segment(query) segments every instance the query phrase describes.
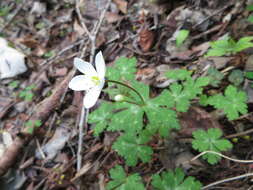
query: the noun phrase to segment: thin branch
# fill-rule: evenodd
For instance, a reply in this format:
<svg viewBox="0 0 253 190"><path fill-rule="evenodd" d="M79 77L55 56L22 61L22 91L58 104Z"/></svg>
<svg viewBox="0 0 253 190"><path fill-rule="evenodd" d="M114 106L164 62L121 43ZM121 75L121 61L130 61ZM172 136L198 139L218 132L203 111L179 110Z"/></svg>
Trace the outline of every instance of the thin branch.
<svg viewBox="0 0 253 190"><path fill-rule="evenodd" d="M189 161L186 162L191 162L197 159L203 155L208 153L215 154L219 156L234 162L243 163L253 163L253 160L244 160L234 159L229 157L217 152L213 151L205 151L201 153L196 156Z"/></svg>
<svg viewBox="0 0 253 190"><path fill-rule="evenodd" d="M44 61L39 65L42 66L46 64L52 63L52 62L63 54L67 51L70 50L75 47L86 42L87 40L87 38L83 39L82 39L75 42L71 44L57 53L56 55Z"/></svg>
<svg viewBox="0 0 253 190"><path fill-rule="evenodd" d="M92 34L93 38L90 38L92 46L91 50L90 59L91 63L93 63L93 61L95 54L96 47L95 46L96 41L96 37L98 33L100 28L105 16L106 12L108 9L111 3L111 0L108 0L108 1L104 9L103 8L103 12L102 12L98 21L95 26L94 28L93 26Z"/></svg>
<svg viewBox="0 0 253 190"><path fill-rule="evenodd" d="M76 5L75 10L76 10L78 17L83 28L90 39L92 38L92 35L88 29L85 23L81 13L80 10L79 4L79 0L74 1L77 3L75 3Z"/></svg>
<svg viewBox="0 0 253 190"><path fill-rule="evenodd" d="M253 163L253 160L244 160L234 159L217 152L213 151L205 151L199 154L189 161L186 162L191 162L197 159L203 155L209 153L217 155L219 155L219 156L234 162L243 163ZM217 181L206 186L202 187L202 190L204 190L219 184L224 183L231 181L236 180L243 178L250 177L248 176L253 176L253 173L247 173L239 176L228 178L223 180Z"/></svg>
<svg viewBox="0 0 253 190"><path fill-rule="evenodd" d="M229 178L218 181L215 182L201 188L203 190L207 189L216 185L224 183L231 181L240 179L248 177L253 176L253 173L248 173L234 177Z"/></svg>
<svg viewBox="0 0 253 190"><path fill-rule="evenodd" d="M253 129L250 129L248 130L234 134L226 136L224 137L227 138L229 138L227 139L238 137L247 135L251 133L253 133Z"/></svg>
<svg viewBox="0 0 253 190"><path fill-rule="evenodd" d="M84 127L82 126L86 125L87 121L86 123L88 112L89 111L87 108L87 111L83 105L82 107L81 114L79 122L79 137L78 144L77 161L77 171L79 171L81 169L82 165L82 151L83 141L84 131Z"/></svg>
<svg viewBox="0 0 253 190"><path fill-rule="evenodd" d="M95 54L96 46L95 41L96 43L96 37L99 30L104 19L105 15L106 12L109 7L111 0L108 0L107 4L100 16L99 20L95 26L94 26L92 31L91 34L88 30L80 11L78 3L79 3L78 0L76 0L76 10L79 18L81 22L82 26L88 35L91 42L91 48L90 59L90 63L94 64L93 63L94 56ZM82 148L84 132L84 124L87 128L87 123L89 111L89 109L84 109L86 108L82 107L81 116L80 115L79 126L79 138L78 145L77 164L77 171L79 171L81 169L82 165ZM85 49L81 54L81 58L85 55L86 47Z"/></svg>

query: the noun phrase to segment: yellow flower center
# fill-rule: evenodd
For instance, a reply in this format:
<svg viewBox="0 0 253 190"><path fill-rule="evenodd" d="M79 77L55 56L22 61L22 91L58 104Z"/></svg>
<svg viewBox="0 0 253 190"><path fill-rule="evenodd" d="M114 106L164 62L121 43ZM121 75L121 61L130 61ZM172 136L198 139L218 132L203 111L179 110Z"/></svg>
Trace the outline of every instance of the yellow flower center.
<svg viewBox="0 0 253 190"><path fill-rule="evenodd" d="M94 81L95 85L99 85L100 81L99 77L95 76L92 76L91 79L93 83Z"/></svg>

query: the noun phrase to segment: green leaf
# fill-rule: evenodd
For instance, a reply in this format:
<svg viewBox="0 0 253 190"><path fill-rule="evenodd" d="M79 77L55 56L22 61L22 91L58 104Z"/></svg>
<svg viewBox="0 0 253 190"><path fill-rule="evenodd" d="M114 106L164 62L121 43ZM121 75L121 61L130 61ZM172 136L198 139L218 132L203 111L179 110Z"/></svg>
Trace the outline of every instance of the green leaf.
<svg viewBox="0 0 253 190"><path fill-rule="evenodd" d="M194 139L192 142L192 147L200 152L208 151L212 151L217 152L226 151L232 148L232 144L227 140L225 139L221 139L222 133L222 132L220 129L216 128L209 128L207 132L203 130L198 130L193 132L193 135ZM216 164L220 159L220 156L215 154L208 153L202 156L205 159L207 159L208 163L212 164Z"/></svg>
<svg viewBox="0 0 253 190"><path fill-rule="evenodd" d="M181 80L185 80L191 77L191 73L193 73L185 69L177 69L169 71L164 75L170 79Z"/></svg>
<svg viewBox="0 0 253 190"><path fill-rule="evenodd" d="M176 43L177 47L181 46L188 36L189 34L189 30L183 30L185 29L181 30L180 30L177 35L176 38Z"/></svg>
<svg viewBox="0 0 253 190"><path fill-rule="evenodd" d="M8 15L11 9L11 7L7 6L3 6L5 7L0 7L0 17L4 17Z"/></svg>
<svg viewBox="0 0 253 190"><path fill-rule="evenodd" d="M132 132L136 131L136 132L141 130L143 126L143 122L144 110L139 106L133 104L125 103L118 103L118 109L121 109L121 111L115 112L111 118L111 122L107 130L112 131L119 131ZM131 122L129 122L129 119L131 119Z"/></svg>
<svg viewBox="0 0 253 190"><path fill-rule="evenodd" d="M210 85L214 87L218 87L221 81L224 77L224 74L220 72L215 68L214 67L210 67L207 72L207 74L210 79Z"/></svg>
<svg viewBox="0 0 253 190"><path fill-rule="evenodd" d="M200 182L194 179L196 178L192 177L186 177L181 169L177 168L175 171L175 173L171 171L167 172L164 172L160 175L157 174L152 177L152 185L154 188L154 190L200 190L202 186Z"/></svg>
<svg viewBox="0 0 253 190"><path fill-rule="evenodd" d="M117 151L119 155L123 156L126 160L126 164L130 166L135 166L137 163L138 159L141 159L143 163L149 162L153 153L153 151L150 146L145 145L150 139L150 135L144 132L139 135L137 135L134 133L127 133L119 137L115 143L113 144L113 148Z"/></svg>
<svg viewBox="0 0 253 190"><path fill-rule="evenodd" d="M93 124L95 124L94 130L94 134L95 136L99 136L100 133L104 131L104 130L107 126L110 119L113 115L113 111L112 113L113 108L113 104L108 102L103 101L100 107L96 110L92 112L91 113L88 118L88 123Z"/></svg>
<svg viewBox="0 0 253 190"><path fill-rule="evenodd" d="M143 129L144 125L143 120L147 119L153 131L157 131L163 136L168 136L170 129L174 128L179 129L179 124L177 119L177 115L175 111L168 109L172 107L173 105L172 99L169 98L169 91L165 90L158 96L154 98L149 98L149 86L138 82L133 82L132 85L142 96L145 102L144 105L140 98L135 92L130 92L127 96L131 97L134 102L137 102L137 105L126 102L117 102L111 105L114 113L110 116L110 120L103 120L103 124L99 125L99 128L101 128L101 131L108 126L107 130L112 131L121 131L133 133L133 132L137 132L137 133ZM100 113L96 112L93 114L97 115ZM131 117L131 122L128 121ZM145 115L148 118L144 118Z"/></svg>
<svg viewBox="0 0 253 190"><path fill-rule="evenodd" d="M244 76L248 79L253 80L253 72L252 71L248 71L246 72L245 72Z"/></svg>
<svg viewBox="0 0 253 190"><path fill-rule="evenodd" d="M204 94L202 96L201 94L199 101L200 105L205 106L209 105L208 104L208 96Z"/></svg>
<svg viewBox="0 0 253 190"><path fill-rule="evenodd" d="M242 71L238 69L234 70L230 73L230 74L228 78L228 80L236 86L239 86L244 80L244 75Z"/></svg>
<svg viewBox="0 0 253 190"><path fill-rule="evenodd" d="M34 123L35 128L36 127L40 127L42 124L41 120L35 120Z"/></svg>
<svg viewBox="0 0 253 190"><path fill-rule="evenodd" d="M233 120L238 118L239 116L239 114L245 114L249 111L247 111L247 106L246 101L247 103L247 97L246 93L242 91L238 91L237 88L231 85L230 85L226 88L225 92L225 96L224 96L220 94L215 95L208 98L208 104L212 105L213 106L217 109L219 109L223 110L229 120Z"/></svg>
<svg viewBox="0 0 253 190"><path fill-rule="evenodd" d="M30 92L26 92L25 99L27 101L31 101L34 95L34 94Z"/></svg>
<svg viewBox="0 0 253 190"><path fill-rule="evenodd" d="M233 51L234 45L233 41L231 41L231 38L227 37L227 38L211 42L210 43L211 49L208 51L206 56L220 56L224 55Z"/></svg>
<svg viewBox="0 0 253 190"><path fill-rule="evenodd" d="M25 125L27 127L33 127L33 122L30 120L26 122Z"/></svg>
<svg viewBox="0 0 253 190"><path fill-rule="evenodd" d="M247 20L252 23L253 23L253 15L252 15L247 18Z"/></svg>
<svg viewBox="0 0 253 190"><path fill-rule="evenodd" d="M17 88L20 82L16 80L14 81L12 81L8 86L14 89L15 88Z"/></svg>
<svg viewBox="0 0 253 190"><path fill-rule="evenodd" d="M176 77L182 81L181 84L175 83L171 84L169 88L168 96L168 100L172 101L172 106L177 108L175 109L180 112L186 112L190 106L191 102L191 100L195 98L199 95L202 94L203 88L205 86L209 84L210 79L207 77L200 77L196 79L191 78L191 73L186 70L177 70L175 71L176 75L175 76L171 70L167 75L169 77L176 79Z"/></svg>
<svg viewBox="0 0 253 190"><path fill-rule="evenodd" d="M34 127L28 127L27 131L29 134L33 134L34 130Z"/></svg>
<svg viewBox="0 0 253 190"><path fill-rule="evenodd" d="M178 84L179 83L172 83L174 84L170 85L170 90L169 94L168 99L173 100L177 111L182 112L186 112L188 109L190 105L190 100L189 93L185 93L184 89L183 91L183 86Z"/></svg>
<svg viewBox="0 0 253 190"><path fill-rule="evenodd" d="M121 166L118 165L116 166L110 170L110 176L112 179L108 184L107 183L106 190L145 190L145 188L142 182L142 181L141 177L137 173L127 176L124 170Z"/></svg>
<svg viewBox="0 0 253 190"><path fill-rule="evenodd" d="M55 56L55 52L51 50L52 51L49 51L43 55L43 57L48 58ZM45 26L41 26L43 27L38 29L41 29Z"/></svg>
<svg viewBox="0 0 253 190"><path fill-rule="evenodd" d="M229 37L224 38L226 39L219 40L212 42L210 42L211 50L210 48L206 55L207 56L221 56L239 52L250 47L253 47L253 43L251 42L253 38L253 37L246 37L240 38L238 42L236 42L232 39Z"/></svg>
<svg viewBox="0 0 253 190"><path fill-rule="evenodd" d="M24 89L27 91L29 91L35 88L35 85L33 84L28 86Z"/></svg>
<svg viewBox="0 0 253 190"><path fill-rule="evenodd" d="M108 67L106 73L106 75L110 80L123 81L121 80L126 81L134 80L136 71L136 65L137 61L135 57L131 58L121 57L114 63L116 64L112 67Z"/></svg>
<svg viewBox="0 0 253 190"><path fill-rule="evenodd" d="M216 49L212 49L208 50L207 55L206 53L205 57L216 56L222 56L227 54L226 50L225 49L217 48Z"/></svg>
<svg viewBox="0 0 253 190"><path fill-rule="evenodd" d="M170 130L174 128L175 129L179 129L180 127L178 121L176 112L168 108L172 107L173 104L172 99L169 98L169 91L165 90L160 94L160 95L152 99L146 100L146 104L143 108L147 117L149 124L149 130L153 130L158 131L160 135L165 137L168 136Z"/></svg>
<svg viewBox="0 0 253 190"><path fill-rule="evenodd" d="M18 96L21 98L25 97L27 92L25 91L21 91Z"/></svg>
<svg viewBox="0 0 253 190"><path fill-rule="evenodd" d="M246 10L251 11L253 11L253 5L248 5L246 8Z"/></svg>
<svg viewBox="0 0 253 190"><path fill-rule="evenodd" d="M240 39L236 44L235 49L234 47L234 52L239 52L243 50L248 48L253 47L253 43L251 42L253 39L253 37L244 37Z"/></svg>

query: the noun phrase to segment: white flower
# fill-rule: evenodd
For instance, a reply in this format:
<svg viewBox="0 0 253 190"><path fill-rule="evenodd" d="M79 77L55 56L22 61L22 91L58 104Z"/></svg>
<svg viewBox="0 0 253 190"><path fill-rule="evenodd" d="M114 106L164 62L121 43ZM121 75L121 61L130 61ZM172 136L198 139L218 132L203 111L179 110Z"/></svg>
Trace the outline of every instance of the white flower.
<svg viewBox="0 0 253 190"><path fill-rule="evenodd" d="M105 82L105 78L104 80L106 70L105 63L103 56L101 51L96 55L95 59L95 63L96 71L95 69L91 63L86 62L81 59L77 58L74 59L74 65L79 71L83 73L83 75L78 75L76 76L70 81L69 86L72 90L79 91L87 91L83 100L83 104L85 108L90 108L95 105L96 102L101 92Z"/></svg>

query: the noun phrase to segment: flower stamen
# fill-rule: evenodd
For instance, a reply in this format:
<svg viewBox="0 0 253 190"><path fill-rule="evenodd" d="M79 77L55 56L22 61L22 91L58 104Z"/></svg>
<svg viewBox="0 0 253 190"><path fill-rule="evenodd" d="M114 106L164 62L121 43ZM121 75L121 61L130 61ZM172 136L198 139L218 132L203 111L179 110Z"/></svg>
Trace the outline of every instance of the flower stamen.
<svg viewBox="0 0 253 190"><path fill-rule="evenodd" d="M94 84L95 82L95 85L99 85L100 81L100 80L98 76L92 76L91 79Z"/></svg>

